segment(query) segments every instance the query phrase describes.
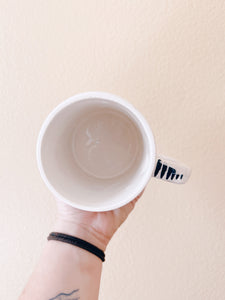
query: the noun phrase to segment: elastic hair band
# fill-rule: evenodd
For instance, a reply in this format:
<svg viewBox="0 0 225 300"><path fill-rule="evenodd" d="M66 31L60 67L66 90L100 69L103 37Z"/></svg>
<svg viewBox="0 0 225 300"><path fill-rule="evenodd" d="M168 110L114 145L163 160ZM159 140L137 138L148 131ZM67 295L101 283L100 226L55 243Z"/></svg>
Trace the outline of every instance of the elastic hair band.
<svg viewBox="0 0 225 300"><path fill-rule="evenodd" d="M105 259L105 254L102 250L90 243L86 241L76 237L62 233L56 232L51 232L48 237L47 239L50 240L55 240L63 242L68 243L86 250L87 251L88 251L100 258L104 263Z"/></svg>

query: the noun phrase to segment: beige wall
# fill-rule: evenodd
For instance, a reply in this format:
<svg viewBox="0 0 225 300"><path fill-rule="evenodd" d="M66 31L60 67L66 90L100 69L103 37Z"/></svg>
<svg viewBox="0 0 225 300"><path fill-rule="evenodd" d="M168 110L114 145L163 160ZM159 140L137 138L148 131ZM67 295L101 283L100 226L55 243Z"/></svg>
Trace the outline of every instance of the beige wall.
<svg viewBox="0 0 225 300"><path fill-rule="evenodd" d="M223 0L173 1L159 0L43 1L2 1L0 5L0 133L1 140L0 161L0 195L1 199L0 220L0 294L2 299L16 299L40 254L42 247L54 221L56 202L40 178L36 165L35 150L37 135L41 125L48 113L63 100L76 93L91 90L98 90L118 94L133 103L144 115L150 123L155 134L158 151L187 163L194 169L189 183L184 186L178 186L152 179L137 207L108 247L103 273L100 298L106 300L120 299L165 300L223 300L225 294L225 121L225 5Z"/></svg>

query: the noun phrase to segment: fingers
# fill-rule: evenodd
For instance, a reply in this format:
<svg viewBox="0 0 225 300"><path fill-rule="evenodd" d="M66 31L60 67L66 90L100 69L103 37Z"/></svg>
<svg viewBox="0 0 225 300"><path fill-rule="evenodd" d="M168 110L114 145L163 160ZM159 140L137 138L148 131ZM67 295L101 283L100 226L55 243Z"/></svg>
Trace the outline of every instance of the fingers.
<svg viewBox="0 0 225 300"><path fill-rule="evenodd" d="M144 192L145 188L142 190L142 192L131 202L135 202L133 203L136 204L136 202L140 199Z"/></svg>
<svg viewBox="0 0 225 300"><path fill-rule="evenodd" d="M131 201L126 205L125 206L126 214L128 215L134 208L136 203L141 197L144 192L145 188L135 199Z"/></svg>

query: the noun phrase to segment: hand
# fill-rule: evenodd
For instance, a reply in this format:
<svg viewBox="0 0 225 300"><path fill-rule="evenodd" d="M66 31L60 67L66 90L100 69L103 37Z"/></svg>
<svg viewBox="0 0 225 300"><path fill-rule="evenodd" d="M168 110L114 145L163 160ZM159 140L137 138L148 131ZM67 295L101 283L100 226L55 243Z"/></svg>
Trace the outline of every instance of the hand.
<svg viewBox="0 0 225 300"><path fill-rule="evenodd" d="M144 189L136 198L124 206L114 210L103 212L92 212L80 210L73 207L61 201L57 200L58 216L56 224L54 230L64 233L73 235L83 239L95 245L104 251L113 235L124 221L126 220L128 216L134 208L137 201L142 195L144 191Z"/></svg>

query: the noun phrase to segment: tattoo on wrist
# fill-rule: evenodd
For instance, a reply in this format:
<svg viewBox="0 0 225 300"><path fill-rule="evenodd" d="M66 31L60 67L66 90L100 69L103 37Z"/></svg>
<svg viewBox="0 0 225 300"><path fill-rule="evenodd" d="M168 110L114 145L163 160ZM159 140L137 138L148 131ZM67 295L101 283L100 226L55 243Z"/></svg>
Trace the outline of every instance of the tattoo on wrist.
<svg viewBox="0 0 225 300"><path fill-rule="evenodd" d="M79 300L80 298L78 294L79 290L80 289L75 289L77 290L74 290L70 293L61 293L54 297L55 298L51 298L48 300L65 300L63 299L68 300Z"/></svg>

